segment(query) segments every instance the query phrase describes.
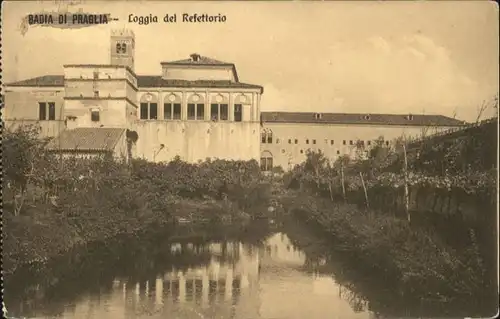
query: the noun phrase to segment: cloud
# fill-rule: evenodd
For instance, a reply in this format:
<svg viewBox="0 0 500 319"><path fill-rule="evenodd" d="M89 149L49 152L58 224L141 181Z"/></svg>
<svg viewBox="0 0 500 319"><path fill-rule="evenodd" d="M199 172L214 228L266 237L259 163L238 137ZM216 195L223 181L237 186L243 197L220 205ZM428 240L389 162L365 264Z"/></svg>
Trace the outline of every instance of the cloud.
<svg viewBox="0 0 500 319"><path fill-rule="evenodd" d="M481 90L475 82L462 72L452 59L447 49L437 44L430 38L420 35L397 38L372 37L358 43L349 45L344 44L331 46L326 59L316 61L315 83L322 87L322 97L315 100L322 100L322 109L332 109L328 101L334 99L343 99L344 103L336 107L339 112L418 112L452 114L457 108L466 108L480 101Z"/></svg>

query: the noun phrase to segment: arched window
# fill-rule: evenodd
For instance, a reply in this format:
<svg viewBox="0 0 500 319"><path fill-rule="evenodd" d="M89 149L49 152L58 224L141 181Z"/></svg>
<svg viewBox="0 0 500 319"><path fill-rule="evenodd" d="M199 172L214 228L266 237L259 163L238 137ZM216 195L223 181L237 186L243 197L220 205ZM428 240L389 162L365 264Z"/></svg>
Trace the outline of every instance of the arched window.
<svg viewBox="0 0 500 319"><path fill-rule="evenodd" d="M260 162L261 171L270 171L273 167L273 157L270 151L263 151L261 154L261 164Z"/></svg>
<svg viewBox="0 0 500 319"><path fill-rule="evenodd" d="M122 54L126 53L127 48L127 44L126 43L122 43L121 48L121 53L124 53Z"/></svg>

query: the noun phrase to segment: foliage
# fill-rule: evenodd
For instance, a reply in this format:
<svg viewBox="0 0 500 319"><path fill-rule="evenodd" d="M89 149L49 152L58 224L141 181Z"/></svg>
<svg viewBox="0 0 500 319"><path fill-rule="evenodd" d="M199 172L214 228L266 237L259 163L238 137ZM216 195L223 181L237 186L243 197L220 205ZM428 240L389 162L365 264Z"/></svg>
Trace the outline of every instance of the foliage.
<svg viewBox="0 0 500 319"><path fill-rule="evenodd" d="M425 141L416 148L403 138L399 138L393 143L394 147L385 146L383 136L372 142L374 146L366 150L363 144L358 143L357 148L359 155L354 158L350 158L346 155L338 158L334 163L330 163L321 152L317 153L309 152L304 163L297 165L292 171L288 173L285 179L289 184L293 181L315 192L328 193L333 197L341 195L342 182L347 191L356 192L360 191L362 187L361 179L359 173L363 174L366 187L370 189L385 188L391 188L395 191L404 186L405 182L403 145L407 147L408 169L406 177L408 185L430 192L437 190L445 190L481 196L496 196L497 167L496 148L490 146L496 144L496 128L491 122L481 126L476 127L457 137L435 141Z"/></svg>
<svg viewBox="0 0 500 319"><path fill-rule="evenodd" d="M239 209L252 214L265 209L269 200L268 186L262 183L257 162L210 160L196 164L189 164L177 158L168 163L149 163L140 159L129 164L103 157L83 158L62 158L47 151L45 147L47 140L39 140L37 128L25 127L3 134L4 185L5 259L7 271L13 270L17 265L27 262L42 261L70 248L76 244L102 240L124 233L136 234L151 226L169 223L176 217L190 218L196 216L210 215L243 217L237 214ZM221 205L214 202L222 199L229 204Z"/></svg>
<svg viewBox="0 0 500 319"><path fill-rule="evenodd" d="M287 205L294 215L300 218L330 239L335 244L333 249L343 254L356 264L356 269L368 271L370 276L378 275L396 285L391 289L398 289L400 294L405 294L425 299L444 300L451 298L462 298L466 300L477 294L482 293L487 283L482 275L482 266L476 262L479 258L474 258L474 250L461 251L453 248L442 241L438 235L424 229L411 227L407 222L388 215L373 216L361 213L355 205L349 205L332 203L328 200L319 198L313 198L298 192Z"/></svg>
<svg viewBox="0 0 500 319"><path fill-rule="evenodd" d="M485 225L492 222L491 212L477 211L479 217L474 225L460 223L462 216L457 216L450 225L458 225L460 229L455 229L455 235L468 229L472 232L471 238L458 246L430 227L411 223L392 214L376 214L372 211L365 212L358 207L365 202L362 178L368 193L383 211L391 211L399 199L404 201L403 190L406 186L423 194L436 194L435 198L472 198L483 205L487 199L491 203L497 201L497 129L495 123L486 123L463 131L416 143L402 137L393 142L390 148L381 137L372 142L374 146L368 149L361 143L356 144L356 157L342 156L332 163L321 153L308 153L305 161L292 169L283 179L290 188L303 190L297 196L302 197L300 206L296 203L291 205L293 210L333 238L338 249L350 255L360 264L374 265L381 272L397 278L408 294L420 294L426 298L442 298L455 295L468 296L481 292L488 283L485 273L494 267L495 262L487 251L487 240L492 232ZM344 198L342 189L346 190L348 201L356 205L337 204L337 199ZM330 200L316 197L306 198L308 191L330 198ZM474 234L475 229L482 235L483 239L479 240Z"/></svg>

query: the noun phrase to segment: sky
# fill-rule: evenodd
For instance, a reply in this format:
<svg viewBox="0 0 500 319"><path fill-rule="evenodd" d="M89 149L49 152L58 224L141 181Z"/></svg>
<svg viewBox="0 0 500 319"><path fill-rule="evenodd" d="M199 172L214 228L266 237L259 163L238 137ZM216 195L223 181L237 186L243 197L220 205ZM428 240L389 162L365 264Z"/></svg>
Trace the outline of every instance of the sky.
<svg viewBox="0 0 500 319"><path fill-rule="evenodd" d="M236 64L240 82L263 85L262 110L267 111L441 114L468 121L476 120L480 104L493 100L499 88L499 9L494 1L458 1L408 2L398 1L374 2L249 1L225 2L165 1L81 1L70 10L81 8L86 11L109 13L121 20L105 25L76 29L62 29L32 26L24 36L20 31L21 18L27 14L58 9L55 1L4 1L2 11L2 83L50 74L63 74L63 64L109 64L110 29L125 27L134 31L136 38L135 72L140 75L161 75L160 62L187 58L193 53ZM188 24L179 22L172 24L162 22L166 13L225 14L227 22ZM158 15L159 23L146 25L128 23L128 15Z"/></svg>

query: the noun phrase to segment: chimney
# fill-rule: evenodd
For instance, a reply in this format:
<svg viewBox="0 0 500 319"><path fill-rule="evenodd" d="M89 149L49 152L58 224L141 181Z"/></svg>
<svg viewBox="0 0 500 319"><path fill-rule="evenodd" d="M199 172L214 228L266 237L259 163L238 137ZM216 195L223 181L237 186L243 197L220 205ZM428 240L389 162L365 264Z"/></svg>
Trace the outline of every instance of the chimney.
<svg viewBox="0 0 500 319"><path fill-rule="evenodd" d="M194 53L190 55L192 61L194 62L198 62L200 58L200 55L196 53Z"/></svg>

